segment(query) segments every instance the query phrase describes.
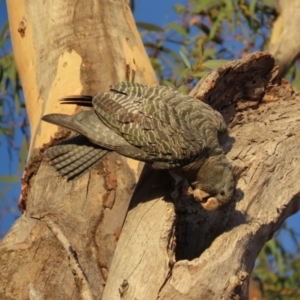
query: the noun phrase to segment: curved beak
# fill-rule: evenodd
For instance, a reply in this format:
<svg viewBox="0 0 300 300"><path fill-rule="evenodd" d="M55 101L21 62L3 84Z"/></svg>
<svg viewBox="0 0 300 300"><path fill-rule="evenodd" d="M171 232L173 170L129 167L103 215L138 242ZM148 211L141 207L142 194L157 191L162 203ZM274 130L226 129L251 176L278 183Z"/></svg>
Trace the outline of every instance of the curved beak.
<svg viewBox="0 0 300 300"><path fill-rule="evenodd" d="M205 209L209 211L213 211L218 210L221 206L217 200L216 198L212 197L210 197L205 203L201 203L201 204Z"/></svg>
<svg viewBox="0 0 300 300"><path fill-rule="evenodd" d="M214 211L219 209L221 205L215 197L211 197L210 194L207 193L199 189L195 189L193 192L193 195L196 201L200 202L203 207L207 210L210 211Z"/></svg>

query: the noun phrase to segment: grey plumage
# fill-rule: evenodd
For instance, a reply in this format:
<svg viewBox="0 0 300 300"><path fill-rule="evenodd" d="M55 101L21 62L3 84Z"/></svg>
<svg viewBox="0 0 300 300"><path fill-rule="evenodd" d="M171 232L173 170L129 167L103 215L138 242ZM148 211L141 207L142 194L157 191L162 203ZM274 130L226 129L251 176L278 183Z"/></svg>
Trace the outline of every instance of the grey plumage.
<svg viewBox="0 0 300 300"><path fill-rule="evenodd" d="M99 161L106 155L108 151L102 148L98 147L94 144L89 141L85 136L79 135L64 142L58 145L48 148L45 153L45 157L49 159L52 166L54 166L57 171L61 176L65 176L70 179L74 179L84 174L88 171Z"/></svg>
<svg viewBox="0 0 300 300"><path fill-rule="evenodd" d="M221 115L207 104L185 95L168 87L150 87L141 84L125 82L121 82L111 86L111 93L100 93L93 97L89 96L72 96L62 99L62 103L93 107L94 110L80 112L72 116L57 114L45 115L42 120L74 130L80 134L81 141L76 140L68 141L64 144L55 146L47 150L45 155L49 158L50 162L61 175L70 178L75 178L86 172L96 163L103 158L109 150L116 151L122 155L150 163L154 168L165 169L170 169L188 179L194 189L193 194L196 200L200 201L206 209L216 209L226 204L232 196L234 189L234 181L230 165L222 151L218 141L218 133L226 131L226 125Z"/></svg>

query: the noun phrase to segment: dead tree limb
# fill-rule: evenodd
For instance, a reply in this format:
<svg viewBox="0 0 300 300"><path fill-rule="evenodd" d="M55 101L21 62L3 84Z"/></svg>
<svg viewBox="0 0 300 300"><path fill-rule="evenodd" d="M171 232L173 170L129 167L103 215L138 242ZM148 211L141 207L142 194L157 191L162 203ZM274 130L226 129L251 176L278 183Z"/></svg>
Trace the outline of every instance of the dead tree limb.
<svg viewBox="0 0 300 300"><path fill-rule="evenodd" d="M278 67L270 53L255 53L243 59L232 62L214 71L200 81L191 94L221 111L229 123L230 137L223 140L223 145L228 157L240 175L234 199L231 206L225 210L212 213L204 210L187 195L185 181L172 185L172 180L161 174L152 174L153 178L141 184L134 197L132 206L129 212L115 253L103 299L190 299L247 299L249 278L256 258L263 246L279 228L286 218L299 210L300 201L300 97L286 82L278 77ZM134 204L135 197L143 203ZM125 281L126 289L121 288Z"/></svg>

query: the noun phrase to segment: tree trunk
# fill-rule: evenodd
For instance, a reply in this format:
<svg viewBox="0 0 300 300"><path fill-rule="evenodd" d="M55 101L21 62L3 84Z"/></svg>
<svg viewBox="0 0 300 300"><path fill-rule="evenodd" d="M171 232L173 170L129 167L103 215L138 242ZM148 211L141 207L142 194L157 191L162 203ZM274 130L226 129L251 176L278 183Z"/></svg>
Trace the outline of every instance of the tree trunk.
<svg viewBox="0 0 300 300"><path fill-rule="evenodd" d="M298 57L299 59L300 51L299 26L300 18L300 0L279 0L280 14L276 21L275 21L271 35L271 38L269 48L270 53L274 56L280 68L279 71L279 76L284 76L289 69L295 62Z"/></svg>
<svg viewBox="0 0 300 300"><path fill-rule="evenodd" d="M232 204L225 210L213 213L205 211L187 195L187 183L176 176L164 171L156 172L145 167L133 197L116 250L116 245L131 196L141 169L114 153L90 173L75 181L65 182L42 159L43 145L55 134L54 142L68 136L70 132L39 122L42 115L53 112L75 113L58 105L57 99L68 94L91 94L106 90L110 83L126 79L155 85L154 75L135 27L131 14L125 2L102 0L89 6L85 1L24 2L12 0L8 3L13 42L18 67L23 85L32 131L30 159L24 175L21 205L25 212L0 244L0 262L1 268L0 299L228 299L248 299L248 275L252 270L256 256L264 244L280 226L285 219L300 207L299 174L299 136L300 132L299 97L288 84L280 81L274 60L269 54L257 53L231 63L211 73L198 84L191 94L221 110L229 124L230 138L223 137L222 142L229 158L240 175Z"/></svg>
<svg viewBox="0 0 300 300"><path fill-rule="evenodd" d="M28 162L23 178L23 187L20 205L23 213L0 244L0 263L1 267L0 292L0 299L89 299L93 297L100 300L114 251L140 171L138 162L126 159L114 153L110 155L92 172L75 181L68 182L60 177L42 160L44 143L52 144L69 136L69 132L40 121L43 115L54 112L73 114L77 107L59 105L58 99L69 94L94 94L108 89L110 84L123 80L132 80L151 85L156 84L156 78L137 30L127 1L115 1L103 0L88 2L84 0L74 1L29 1L9 0L7 4L15 57L24 90L32 137Z"/></svg>

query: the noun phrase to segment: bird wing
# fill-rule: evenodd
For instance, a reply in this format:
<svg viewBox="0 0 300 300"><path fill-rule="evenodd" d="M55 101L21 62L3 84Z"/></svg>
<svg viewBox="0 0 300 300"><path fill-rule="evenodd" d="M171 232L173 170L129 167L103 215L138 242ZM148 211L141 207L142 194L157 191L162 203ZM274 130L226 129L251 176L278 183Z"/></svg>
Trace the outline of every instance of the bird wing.
<svg viewBox="0 0 300 300"><path fill-rule="evenodd" d="M185 120L189 125L199 128L202 127L203 121L207 121L212 126L219 132L222 132L227 130L226 124L221 114L213 109L209 105L190 96L186 95L167 86L158 86L150 87L143 84L128 82L120 82L110 86L111 90L128 96L129 97L139 97L148 99L157 102L163 102L171 106L176 110L177 114L181 120Z"/></svg>
<svg viewBox="0 0 300 300"><path fill-rule="evenodd" d="M87 96L70 96L61 100L61 104L76 104L82 106L94 107L95 112L81 112L70 120L63 116L53 115L46 117L46 121L64 126L83 134L96 144L136 159L154 163L153 167L162 168L171 168L183 166L205 156L209 148L218 148L217 132L227 128L221 115L208 105L168 87L160 86L150 87L142 84L125 82L121 82L111 86L111 93L99 93L95 97ZM110 134L113 138L113 142L110 146Z"/></svg>
<svg viewBox="0 0 300 300"><path fill-rule="evenodd" d="M149 87L141 84L122 82L111 86L111 90L116 93L100 93L93 98L93 105L97 114L103 123L113 131L122 136L127 142L136 147L140 148L148 155L148 159L152 161L164 162L165 163L155 165L160 168L180 166L190 162L201 157L206 153L207 147L205 139L196 128L187 122L187 118L182 118L182 114L176 109L170 101L174 98L178 98L179 102L185 102L185 98L189 98L183 107L188 106L194 101L198 101L190 97L181 96L181 93L166 87ZM128 156L125 148L117 151Z"/></svg>

